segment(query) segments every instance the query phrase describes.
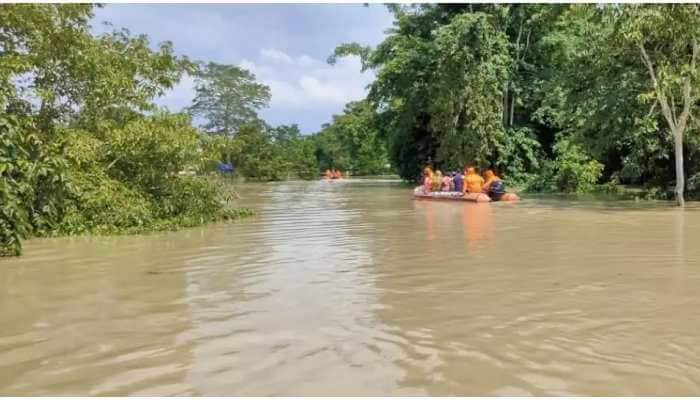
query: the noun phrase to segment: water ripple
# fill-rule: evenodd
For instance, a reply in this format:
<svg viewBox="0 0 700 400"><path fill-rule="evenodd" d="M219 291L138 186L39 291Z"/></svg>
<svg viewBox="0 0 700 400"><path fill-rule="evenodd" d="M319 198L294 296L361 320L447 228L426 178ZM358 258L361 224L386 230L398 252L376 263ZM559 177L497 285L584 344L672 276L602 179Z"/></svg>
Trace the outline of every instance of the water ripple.
<svg viewBox="0 0 700 400"><path fill-rule="evenodd" d="M256 218L176 232L137 236L29 240L24 257L0 261L0 393L7 395L689 395L700 393L700 337L699 250L694 245L700 231L700 212L692 207L685 214L666 207L551 198L527 199L519 204L468 204L413 202L408 188L391 181L352 181L264 184L240 188L242 203L260 211Z"/></svg>

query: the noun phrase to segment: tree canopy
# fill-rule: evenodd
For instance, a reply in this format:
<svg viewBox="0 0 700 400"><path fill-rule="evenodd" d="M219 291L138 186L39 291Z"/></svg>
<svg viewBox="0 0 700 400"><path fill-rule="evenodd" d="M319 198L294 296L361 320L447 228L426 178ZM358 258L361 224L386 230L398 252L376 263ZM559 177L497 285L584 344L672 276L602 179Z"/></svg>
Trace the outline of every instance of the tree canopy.
<svg viewBox="0 0 700 400"><path fill-rule="evenodd" d="M174 56L170 42L153 47L145 36L134 36L124 30L94 36L88 27L93 5L20 4L0 6L0 180L0 255L19 254L23 237L56 234L130 232L188 226L232 216L239 211L224 208L222 190L205 180L177 176L179 172L198 163L201 136L186 115L161 112L153 103L154 98L173 86L193 65L187 58Z"/></svg>
<svg viewBox="0 0 700 400"><path fill-rule="evenodd" d="M699 145L695 118L698 96L698 5L466 5L391 5L395 23L385 39L375 49L356 43L340 44L328 61L332 63L339 57L353 55L361 57L363 68L375 70L377 78L371 85L368 100L378 119L385 122L390 160L404 179L416 179L425 163L449 170L467 163L497 168L512 182L518 182L530 188L548 188L562 190L588 190L601 180L667 189L675 177L675 197L682 203L685 176L690 176L690 193L697 193L700 180ZM571 168L577 162L584 164L581 169Z"/></svg>
<svg viewBox="0 0 700 400"><path fill-rule="evenodd" d="M388 158L386 153L385 142L374 113L366 101L347 103L343 114L334 116L332 122L326 125L316 136L316 155L321 170L336 168L356 175L377 175L387 172Z"/></svg>
<svg viewBox="0 0 700 400"><path fill-rule="evenodd" d="M189 109L190 113L205 120L204 129L210 133L228 136L234 136L244 124L260 122L257 111L262 108L267 107L271 97L269 87L257 82L253 73L236 66L219 64L211 62L200 67L195 73L196 82L195 91L195 97Z"/></svg>
<svg viewBox="0 0 700 400"><path fill-rule="evenodd" d="M80 4L11 4L0 6L0 255L19 254L24 237L57 234L131 232L188 226L238 215L241 211L226 206L228 198L220 183L212 183L209 176L221 162L232 163L239 176L257 180L314 179L325 168L337 168L359 176L397 171L404 180L415 180L426 163L447 171L469 164L497 169L508 182L527 190L591 191L600 183L642 185L660 197L675 198L681 206L686 195L700 197L700 140L698 120L700 93L700 6L693 4L645 5L628 4L614 5L458 4L388 5L395 19L385 39L374 48L358 43L340 44L329 58L330 64L344 56L357 56L376 75L366 99L351 102L316 134L302 135L296 125L270 126L257 115L271 100L271 91L250 72L235 66L193 61L175 54L172 43L151 44L146 36L118 30L94 36L88 26L95 6ZM195 98L186 113L170 113L157 107L153 100L175 86L186 73L196 78Z"/></svg>

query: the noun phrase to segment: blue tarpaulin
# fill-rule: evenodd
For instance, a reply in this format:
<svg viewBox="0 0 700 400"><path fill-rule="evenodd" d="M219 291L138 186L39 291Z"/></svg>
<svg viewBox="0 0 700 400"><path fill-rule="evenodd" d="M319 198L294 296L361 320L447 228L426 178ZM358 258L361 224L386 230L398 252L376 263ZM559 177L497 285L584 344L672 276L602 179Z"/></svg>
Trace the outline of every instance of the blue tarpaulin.
<svg viewBox="0 0 700 400"><path fill-rule="evenodd" d="M234 168L232 164L230 163L220 163L218 167L218 171L222 173L232 173L234 170Z"/></svg>

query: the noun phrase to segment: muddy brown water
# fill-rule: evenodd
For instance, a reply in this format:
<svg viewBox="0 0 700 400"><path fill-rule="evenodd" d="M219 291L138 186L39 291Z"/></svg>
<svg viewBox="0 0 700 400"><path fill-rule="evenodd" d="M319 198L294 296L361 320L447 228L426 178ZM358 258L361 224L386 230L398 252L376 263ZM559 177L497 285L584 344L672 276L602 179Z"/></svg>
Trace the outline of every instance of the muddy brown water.
<svg viewBox="0 0 700 400"><path fill-rule="evenodd" d="M27 241L23 257L0 260L0 394L9 395L679 395L700 395L700 209L692 206L682 212L665 204L542 198L528 198L517 204L471 204L412 200L411 189L387 180L345 181L339 182L294 182L242 187L243 203L258 209L259 216L233 223L145 236L60 238Z"/></svg>

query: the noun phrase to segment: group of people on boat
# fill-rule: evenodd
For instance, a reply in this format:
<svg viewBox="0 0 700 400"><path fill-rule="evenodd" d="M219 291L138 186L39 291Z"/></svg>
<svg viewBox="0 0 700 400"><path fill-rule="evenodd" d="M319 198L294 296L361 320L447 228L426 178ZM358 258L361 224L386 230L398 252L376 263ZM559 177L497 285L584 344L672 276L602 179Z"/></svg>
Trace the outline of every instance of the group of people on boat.
<svg viewBox="0 0 700 400"><path fill-rule="evenodd" d="M322 177L326 180L337 179L342 179L343 175L341 171L333 168L334 169L326 169L324 173L324 177Z"/></svg>
<svg viewBox="0 0 700 400"><path fill-rule="evenodd" d="M422 190L424 194L429 194L435 192L456 192L464 194L477 194L482 193L488 195L492 200L497 201L501 199L505 193L505 185L501 178L496 175L493 170L489 169L484 171L483 176L478 173L476 167L468 166L461 171L455 171L447 173L444 176L440 170L433 172L432 167L425 167L423 173Z"/></svg>

